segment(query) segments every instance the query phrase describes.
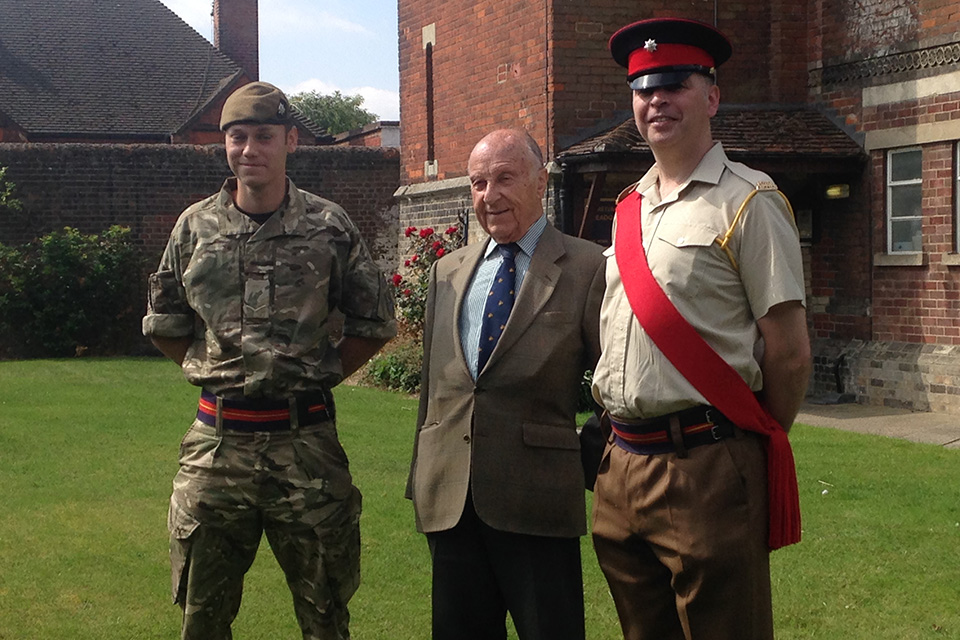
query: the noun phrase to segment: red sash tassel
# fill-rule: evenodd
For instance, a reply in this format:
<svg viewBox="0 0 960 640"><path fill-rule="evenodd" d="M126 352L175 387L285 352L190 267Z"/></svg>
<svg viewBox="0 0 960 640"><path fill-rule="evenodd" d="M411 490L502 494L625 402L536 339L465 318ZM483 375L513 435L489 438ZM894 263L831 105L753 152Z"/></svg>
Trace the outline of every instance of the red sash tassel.
<svg viewBox="0 0 960 640"><path fill-rule="evenodd" d="M640 193L633 192L617 205L616 257L626 295L633 311L644 330L677 370L714 406L739 427L765 436L768 476L769 546L771 550L799 542L801 534L799 499L794 458L786 432L760 403L739 374L716 353L677 310L656 281L647 263L642 241Z"/></svg>

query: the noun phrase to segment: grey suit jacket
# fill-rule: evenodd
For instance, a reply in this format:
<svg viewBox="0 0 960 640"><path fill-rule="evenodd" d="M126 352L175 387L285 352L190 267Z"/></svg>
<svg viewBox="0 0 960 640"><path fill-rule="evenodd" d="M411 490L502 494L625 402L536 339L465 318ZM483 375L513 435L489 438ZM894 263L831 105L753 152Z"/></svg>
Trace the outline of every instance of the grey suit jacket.
<svg viewBox="0 0 960 640"><path fill-rule="evenodd" d="M450 529L459 522L470 487L476 512L485 523L498 530L535 535L573 537L586 533L584 483L575 418L582 373L595 365L599 355L599 311L604 289L604 260L599 245L564 235L549 224L539 241L502 336L476 381L471 378L460 344L459 321L464 295L483 254L484 243L472 244L436 261L431 271L424 332L424 356L417 430L407 494L414 502L418 530L428 533Z"/></svg>

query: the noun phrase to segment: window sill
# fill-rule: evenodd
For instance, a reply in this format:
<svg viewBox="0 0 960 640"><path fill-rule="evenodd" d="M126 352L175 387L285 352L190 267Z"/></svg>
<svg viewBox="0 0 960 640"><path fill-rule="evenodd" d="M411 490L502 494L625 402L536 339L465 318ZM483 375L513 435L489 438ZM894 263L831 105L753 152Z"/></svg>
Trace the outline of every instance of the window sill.
<svg viewBox="0 0 960 640"><path fill-rule="evenodd" d="M941 263L946 266L960 266L960 254L956 253L942 253L941 256Z"/></svg>
<svg viewBox="0 0 960 640"><path fill-rule="evenodd" d="M896 254L874 254L873 262L875 266L882 267L926 266L926 256L922 253L898 253Z"/></svg>

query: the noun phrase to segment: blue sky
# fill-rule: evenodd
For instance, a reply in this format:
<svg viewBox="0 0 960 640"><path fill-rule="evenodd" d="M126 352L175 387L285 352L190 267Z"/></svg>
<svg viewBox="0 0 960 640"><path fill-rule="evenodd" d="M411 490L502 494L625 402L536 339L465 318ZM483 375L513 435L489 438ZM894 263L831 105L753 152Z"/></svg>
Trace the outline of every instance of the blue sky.
<svg viewBox="0 0 960 640"><path fill-rule="evenodd" d="M364 97L363 107L385 120L399 120L397 0L260 0L259 6L260 48L260 79L277 85L289 95L307 90L327 94L336 90L349 95L358 94ZM160 0L165 5L212 43L212 0Z"/></svg>

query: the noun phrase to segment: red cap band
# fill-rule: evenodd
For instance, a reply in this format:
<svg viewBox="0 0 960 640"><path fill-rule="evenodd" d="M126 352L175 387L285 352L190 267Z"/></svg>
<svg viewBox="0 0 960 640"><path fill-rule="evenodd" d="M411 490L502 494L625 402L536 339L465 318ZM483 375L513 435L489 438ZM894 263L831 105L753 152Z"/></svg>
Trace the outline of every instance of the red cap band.
<svg viewBox="0 0 960 640"><path fill-rule="evenodd" d="M691 65L698 65L710 68L715 66L713 58L702 48L686 44L657 43L654 52L642 47L637 48L629 54L627 69L629 78L664 67Z"/></svg>

